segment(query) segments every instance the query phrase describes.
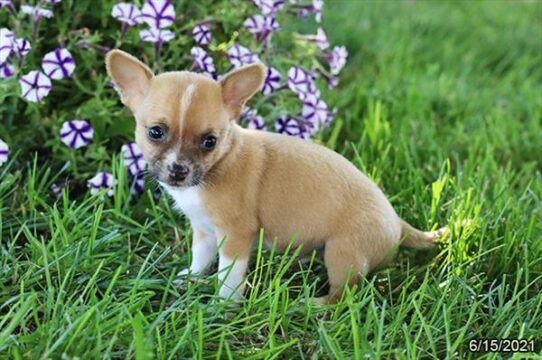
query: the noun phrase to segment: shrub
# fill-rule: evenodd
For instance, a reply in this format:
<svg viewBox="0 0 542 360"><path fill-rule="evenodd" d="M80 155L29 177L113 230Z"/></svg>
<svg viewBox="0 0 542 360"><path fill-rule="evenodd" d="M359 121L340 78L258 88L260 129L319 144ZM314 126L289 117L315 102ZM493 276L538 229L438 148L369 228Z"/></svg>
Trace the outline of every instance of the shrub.
<svg viewBox="0 0 542 360"><path fill-rule="evenodd" d="M160 0L128 3L47 0L41 1L35 6L20 5L10 0L2 0L0 22L8 25L0 30L0 96L2 120L0 124L0 165L6 161L11 150L13 167L37 153L39 164L68 170L63 174L64 180L52 187L57 197L62 187L88 180L87 185L93 193L102 187L111 187L117 182L107 170L111 156L121 149L134 192L142 191L144 162L137 146L127 140L132 138L134 125L131 116L119 105L113 89L114 85L106 76L103 64L104 56L111 48L121 48L142 59L157 72L186 69L200 72L219 81L222 74L238 66L261 60L268 68L268 75L261 93L239 119L243 126L282 133L307 139L329 125L335 112L328 109L320 89L337 87L339 73L345 64L347 53L344 47L331 47L321 25L323 1L319 0L309 2L280 0L175 2ZM302 35L299 31L315 33Z"/></svg>

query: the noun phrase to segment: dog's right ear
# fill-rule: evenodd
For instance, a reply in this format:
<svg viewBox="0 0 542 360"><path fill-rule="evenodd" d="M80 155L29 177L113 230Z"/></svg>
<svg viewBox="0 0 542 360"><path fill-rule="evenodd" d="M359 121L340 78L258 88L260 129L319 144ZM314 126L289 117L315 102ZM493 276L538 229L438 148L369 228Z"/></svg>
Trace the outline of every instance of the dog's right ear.
<svg viewBox="0 0 542 360"><path fill-rule="evenodd" d="M140 102L149 89L150 81L154 75L150 69L144 64L129 54L120 50L111 50L106 56L106 67L109 75L115 83L119 91L123 103L133 111Z"/></svg>

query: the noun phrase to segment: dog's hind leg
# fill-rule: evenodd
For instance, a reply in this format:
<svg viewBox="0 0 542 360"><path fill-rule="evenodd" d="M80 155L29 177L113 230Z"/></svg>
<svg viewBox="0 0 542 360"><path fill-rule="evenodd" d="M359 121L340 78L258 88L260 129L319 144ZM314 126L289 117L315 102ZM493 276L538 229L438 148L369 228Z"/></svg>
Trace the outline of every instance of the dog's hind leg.
<svg viewBox="0 0 542 360"><path fill-rule="evenodd" d="M369 265L367 260L360 251L360 249L355 249L350 241L342 239L336 239L326 242L324 253L324 260L327 270L330 289L328 295L315 299L315 304L330 304L335 303L341 300L343 293L344 285L351 287L358 283L360 277L366 275L369 269Z"/></svg>

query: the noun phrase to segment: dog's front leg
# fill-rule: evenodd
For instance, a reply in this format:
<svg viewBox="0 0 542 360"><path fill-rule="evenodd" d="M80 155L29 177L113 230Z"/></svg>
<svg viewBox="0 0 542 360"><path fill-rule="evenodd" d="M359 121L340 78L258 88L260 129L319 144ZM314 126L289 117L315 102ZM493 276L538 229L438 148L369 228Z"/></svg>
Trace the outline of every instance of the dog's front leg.
<svg viewBox="0 0 542 360"><path fill-rule="evenodd" d="M189 274L194 275L204 273L215 260L218 247L216 237L212 234L195 228L193 229L192 254L191 264L190 267L181 271L176 275L181 276L185 276ZM178 283L182 284L182 280L177 280Z"/></svg>
<svg viewBox="0 0 542 360"><path fill-rule="evenodd" d="M219 249L219 263L218 276L220 288L219 293L220 298L238 300L242 298L244 289L245 282L244 278L247 270L252 243L252 236L247 234L242 235L238 231L230 236L226 237ZM221 237L216 238L221 239Z"/></svg>

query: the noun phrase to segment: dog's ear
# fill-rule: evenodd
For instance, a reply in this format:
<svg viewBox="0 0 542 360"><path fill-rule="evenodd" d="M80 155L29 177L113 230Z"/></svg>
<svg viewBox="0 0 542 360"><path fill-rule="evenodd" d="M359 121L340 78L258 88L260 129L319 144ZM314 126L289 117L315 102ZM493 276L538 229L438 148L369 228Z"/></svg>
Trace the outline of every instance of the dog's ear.
<svg viewBox="0 0 542 360"><path fill-rule="evenodd" d="M266 69L264 65L260 63L253 63L236 69L225 75L225 77L221 80L222 90L222 95L224 103L230 111L232 115L232 119L234 119L241 115L245 102L253 96L262 87L266 74Z"/></svg>
<svg viewBox="0 0 542 360"><path fill-rule="evenodd" d="M144 64L129 54L120 50L111 50L106 56L106 67L109 75L115 83L119 91L123 103L133 111L137 105L149 89L149 85L153 75L152 71Z"/></svg>

